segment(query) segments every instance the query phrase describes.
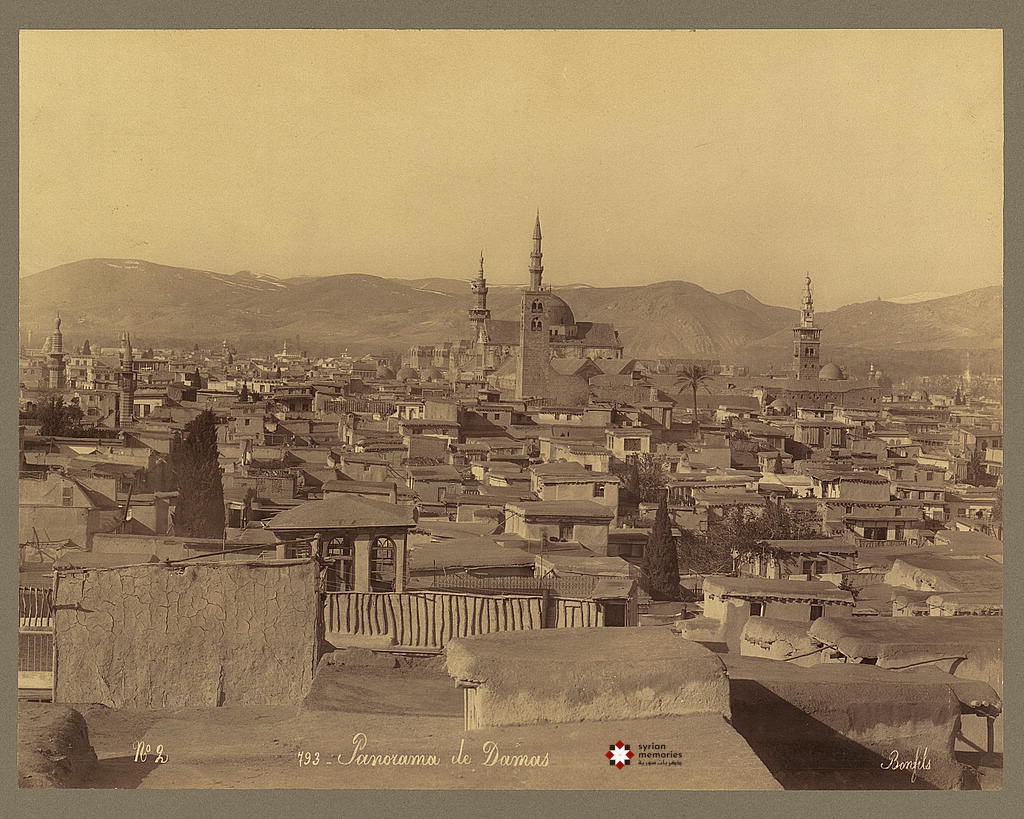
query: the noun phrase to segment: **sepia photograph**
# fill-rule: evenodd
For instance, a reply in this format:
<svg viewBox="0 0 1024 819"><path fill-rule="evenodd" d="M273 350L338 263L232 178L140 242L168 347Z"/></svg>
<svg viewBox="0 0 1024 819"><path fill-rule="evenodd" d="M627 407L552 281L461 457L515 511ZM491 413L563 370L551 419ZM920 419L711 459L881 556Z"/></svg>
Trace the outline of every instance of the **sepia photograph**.
<svg viewBox="0 0 1024 819"><path fill-rule="evenodd" d="M18 510L17 780L20 789L790 791L1002 790L1003 786L1003 35L998 29L533 30L199 29L22 30L18 39Z"/></svg>

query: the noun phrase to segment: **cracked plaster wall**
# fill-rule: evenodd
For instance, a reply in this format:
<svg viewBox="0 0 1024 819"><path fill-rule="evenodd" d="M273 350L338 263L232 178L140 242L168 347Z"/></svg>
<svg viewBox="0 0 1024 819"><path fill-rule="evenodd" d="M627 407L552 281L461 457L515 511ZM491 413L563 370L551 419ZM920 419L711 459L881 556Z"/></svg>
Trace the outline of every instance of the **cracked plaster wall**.
<svg viewBox="0 0 1024 819"><path fill-rule="evenodd" d="M311 688L320 620L316 566L312 561L251 564L227 563L168 567L156 564L115 569L61 572L55 599L55 633L57 661L54 701L99 704L120 708L150 708L292 703L300 701Z"/></svg>

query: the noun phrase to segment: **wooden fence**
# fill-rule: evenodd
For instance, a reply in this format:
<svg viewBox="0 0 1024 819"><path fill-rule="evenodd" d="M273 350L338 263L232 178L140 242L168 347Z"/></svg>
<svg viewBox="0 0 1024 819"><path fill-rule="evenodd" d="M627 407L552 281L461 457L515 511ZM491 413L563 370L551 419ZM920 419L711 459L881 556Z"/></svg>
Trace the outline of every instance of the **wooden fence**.
<svg viewBox="0 0 1024 819"><path fill-rule="evenodd" d="M532 630L549 627L603 626L603 613L595 601L524 595L480 595L426 591L401 593L329 592L324 594L324 624L326 633L390 638L391 643L406 647L441 649L450 639L502 631Z"/></svg>
<svg viewBox="0 0 1024 819"><path fill-rule="evenodd" d="M591 594L600 577L588 575L546 576L542 577L528 576L478 576L461 573L459 574L441 574L417 580L424 585L429 584L431 589L437 590L494 592L499 591L529 595L538 595L547 590L557 595L574 596Z"/></svg>
<svg viewBox="0 0 1024 819"><path fill-rule="evenodd" d="M52 590L48 588L19 587L19 653L18 684L19 690L31 691L53 689L53 603Z"/></svg>

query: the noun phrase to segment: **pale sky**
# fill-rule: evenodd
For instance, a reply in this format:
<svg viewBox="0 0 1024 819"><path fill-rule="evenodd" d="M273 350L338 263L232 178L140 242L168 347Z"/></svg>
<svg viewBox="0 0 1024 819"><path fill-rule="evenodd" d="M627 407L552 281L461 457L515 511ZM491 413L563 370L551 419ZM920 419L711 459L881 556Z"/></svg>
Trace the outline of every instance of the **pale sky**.
<svg viewBox="0 0 1024 819"><path fill-rule="evenodd" d="M492 283L526 283L534 210L542 211L546 283L607 286L682 278L717 292L743 288L767 303L797 306L805 270L812 274L820 307L925 292L953 293L1002 281L1002 45L999 31L757 31L643 32L368 31L36 32L21 33L21 275L87 257L123 257L229 273L245 269L279 277L361 272L382 276L471 278L482 248Z"/></svg>

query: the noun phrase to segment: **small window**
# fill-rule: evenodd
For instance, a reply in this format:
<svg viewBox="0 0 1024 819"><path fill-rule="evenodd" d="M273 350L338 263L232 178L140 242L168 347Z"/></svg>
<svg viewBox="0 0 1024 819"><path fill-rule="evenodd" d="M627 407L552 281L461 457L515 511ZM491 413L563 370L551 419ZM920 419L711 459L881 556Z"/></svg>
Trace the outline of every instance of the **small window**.
<svg viewBox="0 0 1024 819"><path fill-rule="evenodd" d="M822 605L810 605L810 621L814 621L822 617L824 613Z"/></svg>
<svg viewBox="0 0 1024 819"><path fill-rule="evenodd" d="M623 450L633 452L640 451L641 447L641 442L639 438L626 438L623 442Z"/></svg>
<svg viewBox="0 0 1024 819"><path fill-rule="evenodd" d="M764 610L764 602L752 602L749 604L750 612L750 616L763 616Z"/></svg>
<svg viewBox="0 0 1024 819"><path fill-rule="evenodd" d="M559 539L568 541L573 539L574 531L574 526L570 523L559 523Z"/></svg>
<svg viewBox="0 0 1024 819"><path fill-rule="evenodd" d="M593 497L597 498L601 498L605 497L605 485L602 483L596 483L593 487Z"/></svg>
<svg viewBox="0 0 1024 819"><path fill-rule="evenodd" d="M592 471L593 467L589 464L585 464L583 468L587 471ZM603 487L602 485L602 489L603 491Z"/></svg>
<svg viewBox="0 0 1024 819"><path fill-rule="evenodd" d="M74 487L69 485L64 485L62 489L62 505L66 507L74 506Z"/></svg>

